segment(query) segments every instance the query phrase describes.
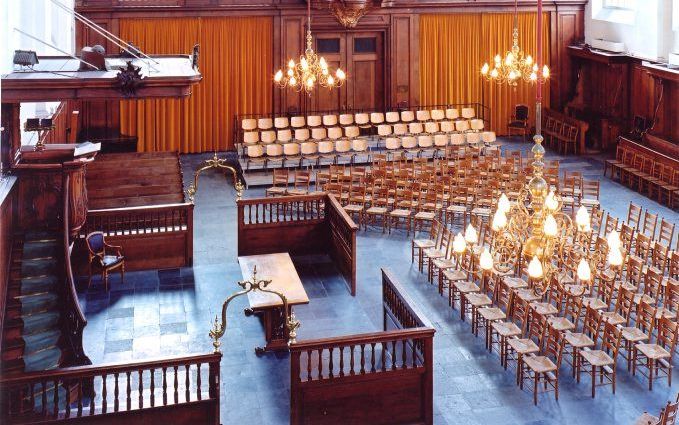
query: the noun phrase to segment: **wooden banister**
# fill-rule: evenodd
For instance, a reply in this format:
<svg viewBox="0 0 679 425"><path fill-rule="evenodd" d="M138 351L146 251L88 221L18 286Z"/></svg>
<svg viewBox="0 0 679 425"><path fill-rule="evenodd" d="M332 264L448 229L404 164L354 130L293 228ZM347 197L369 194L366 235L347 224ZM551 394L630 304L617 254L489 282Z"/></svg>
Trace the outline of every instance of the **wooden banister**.
<svg viewBox="0 0 679 425"><path fill-rule="evenodd" d="M325 193L304 195L237 200L238 241L238 256L288 252L292 255L300 255L326 253L332 258L347 282L350 291L354 296L356 292L356 236L357 226L334 197Z"/></svg>
<svg viewBox="0 0 679 425"><path fill-rule="evenodd" d="M81 423L98 424L124 422L133 424L156 423L164 420L174 424L219 424L220 367L221 353L210 353L168 358L162 358L141 362L74 367L49 371L30 373L0 380L1 419L3 423L27 423L47 421L51 422L72 420Z"/></svg>
<svg viewBox="0 0 679 425"><path fill-rule="evenodd" d="M346 412L350 411L352 420L357 423L418 423L431 424L433 420L433 338L435 330L390 271L383 269L382 278L385 325L384 331L300 341L291 345L291 424L314 423L345 423L347 419ZM387 314L397 329L387 331ZM374 406L399 406L399 409L375 409ZM367 396L372 403L366 403Z"/></svg>

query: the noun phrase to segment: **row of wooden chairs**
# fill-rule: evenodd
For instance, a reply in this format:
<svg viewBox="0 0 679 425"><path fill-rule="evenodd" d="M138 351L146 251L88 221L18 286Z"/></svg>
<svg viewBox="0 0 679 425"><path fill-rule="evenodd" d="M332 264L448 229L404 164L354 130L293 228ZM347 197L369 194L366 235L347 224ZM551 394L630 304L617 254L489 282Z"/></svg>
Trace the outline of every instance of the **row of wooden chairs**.
<svg viewBox="0 0 679 425"><path fill-rule="evenodd" d="M278 117L246 118L241 119L241 129L246 132L250 131L275 129L279 130L293 128L291 129L343 126L366 126L371 125L375 126L385 123L389 124L419 122L456 121L460 120L471 121L477 116L474 107L464 107L460 109L456 108L438 109L426 109L383 112L366 112L302 116L294 116L289 118L285 116Z"/></svg>
<svg viewBox="0 0 679 425"><path fill-rule="evenodd" d="M578 142L580 130L579 126L572 125L562 118L552 115L548 115L545 120L545 124L543 130L543 134L545 141L545 146L549 147L558 151L563 154L567 154L571 151L574 155L580 153L579 151Z"/></svg>
<svg viewBox="0 0 679 425"><path fill-rule="evenodd" d="M592 397L596 394L596 387L608 384L615 388L618 354L627 360L629 370L634 374L638 372L648 378L650 390L657 376L666 377L671 385L672 356L675 351L679 329L675 321L679 294L679 281L670 278L667 284L668 292L661 303L620 284L614 309L610 311L611 301L605 302L599 294L582 297L571 292L569 288L575 280L572 270L556 277L544 299L537 296L520 276L498 273L488 275L474 269L480 250L471 250L461 259L450 256L451 231L442 223L433 222L429 239L413 239L413 245L418 247L418 265L421 271L428 264L428 279L433 282L439 275L439 292L443 295L447 288L449 304L454 308L458 302L461 320L470 319L473 333L478 335L480 329L485 329L487 349L500 353L500 362L505 367L514 361L517 371L517 385L531 385L535 404L539 390L551 389L558 400L559 374L564 357L571 366L573 375L579 383L582 373L591 375ZM480 245L488 242L490 230L486 224L478 222ZM606 284L616 287L614 279ZM600 283L599 291L603 291L604 283Z"/></svg>
<svg viewBox="0 0 679 425"><path fill-rule="evenodd" d="M677 207L677 201L679 197L679 168L658 161L652 156L619 144L617 147L615 159L606 160L604 166L604 177L610 169L610 178L619 180L621 184L625 185L673 209Z"/></svg>

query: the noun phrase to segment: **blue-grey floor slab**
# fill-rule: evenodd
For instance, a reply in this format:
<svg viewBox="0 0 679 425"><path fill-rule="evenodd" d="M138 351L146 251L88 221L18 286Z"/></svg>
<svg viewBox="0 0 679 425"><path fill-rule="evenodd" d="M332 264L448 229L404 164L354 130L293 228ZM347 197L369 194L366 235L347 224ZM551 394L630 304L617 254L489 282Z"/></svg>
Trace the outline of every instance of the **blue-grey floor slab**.
<svg viewBox="0 0 679 425"><path fill-rule="evenodd" d="M630 424L642 411L656 412L677 393L660 380L650 392L641 377L631 377L622 361L618 368L618 383L615 396L608 387L599 389L595 399L591 398L588 378L576 385L567 366L562 369L559 402L551 393L540 396L538 407L533 406L531 394L518 388L514 382L514 372L500 368L498 356L485 351L483 339L472 336L469 327L417 270L410 262L410 238L400 231L387 236L375 230L358 233L358 295L352 298L338 273L326 259L295 259L297 269L310 298L310 304L295 308L302 325L298 338L305 339L379 330L381 323L380 267L392 269L436 327L434 350L434 411L436 424L594 424ZM107 294L98 279L79 297L89 322L85 330L85 350L95 364L132 361L151 357L211 352L212 347L208 334L212 318L219 312L226 297L238 289L236 282L242 278L237 262L235 193L229 177L215 169L202 173L195 203L194 266L180 269L128 272L122 285L117 275L111 276L111 289ZM240 297L231 304L228 314L228 328L223 341L221 416L223 424L280 424L289 422L289 358L287 354L256 356L252 348L263 343L263 329L257 318L243 315L248 300ZM602 176L602 157L562 157L548 151L547 158L560 158L562 169L581 170L586 177L601 179L601 199L603 208L624 220L630 200L679 225L678 214ZM181 156L186 187L198 164L212 154ZM529 143L504 142L503 149L530 151ZM246 191L245 197L263 196L262 188Z"/></svg>

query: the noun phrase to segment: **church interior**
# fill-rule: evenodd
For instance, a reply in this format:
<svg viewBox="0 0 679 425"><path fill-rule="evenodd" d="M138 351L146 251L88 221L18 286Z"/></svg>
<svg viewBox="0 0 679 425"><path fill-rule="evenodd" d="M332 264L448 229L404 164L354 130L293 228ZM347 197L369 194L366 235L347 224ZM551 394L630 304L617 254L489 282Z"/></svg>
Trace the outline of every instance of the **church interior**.
<svg viewBox="0 0 679 425"><path fill-rule="evenodd" d="M465 424L551 425L556 424L675 424L679 410L679 386L672 380L679 344L679 0L7 0L0 3L1 62L0 219L0 422L4 424Z"/></svg>

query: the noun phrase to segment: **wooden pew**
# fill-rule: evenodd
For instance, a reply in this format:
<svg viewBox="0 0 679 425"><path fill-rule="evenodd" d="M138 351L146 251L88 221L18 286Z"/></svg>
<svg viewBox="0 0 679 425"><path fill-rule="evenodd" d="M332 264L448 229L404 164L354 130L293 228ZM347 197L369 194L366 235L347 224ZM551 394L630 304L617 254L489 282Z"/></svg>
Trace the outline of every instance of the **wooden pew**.
<svg viewBox="0 0 679 425"><path fill-rule="evenodd" d="M292 255L301 255L325 253L331 257L344 277L352 295L356 295L356 233L358 227L343 209L333 196L324 193L310 195L275 197L237 200L238 217L238 256L288 252Z"/></svg>
<svg viewBox="0 0 679 425"><path fill-rule="evenodd" d="M654 148L660 142L652 136L648 136L644 144L629 139L625 137L619 137L616 149L616 155L615 159L606 160L604 167L604 176L610 168L610 175L611 179L618 178L621 183L675 209L677 197L667 190L663 190L663 187L679 186L679 159L675 156L665 155Z"/></svg>
<svg viewBox="0 0 679 425"><path fill-rule="evenodd" d="M122 246L128 270L181 267L191 265L193 256L193 204L185 202L181 167L178 152L154 152L150 153L126 153L102 155L88 167L86 174L88 198L88 213L86 222L79 234L80 238L74 258L80 259L78 271L82 273L86 270L82 258L87 258L83 239L89 232L103 231L110 243Z"/></svg>
<svg viewBox="0 0 679 425"><path fill-rule="evenodd" d="M585 140L586 142L586 134L589 128L588 123L566 115L560 112L547 108L543 108L542 123L545 140L545 145L559 150L560 152L567 153L569 148L572 148L574 154L584 154L586 151Z"/></svg>
<svg viewBox="0 0 679 425"><path fill-rule="evenodd" d="M383 424L412 423L433 424L433 346L434 328L406 293L401 285L389 271L383 269L382 273L384 329L378 332L301 341L291 345L291 388L290 421L292 425L311 423L335 424L358 423Z"/></svg>

